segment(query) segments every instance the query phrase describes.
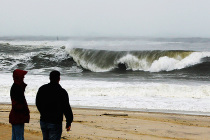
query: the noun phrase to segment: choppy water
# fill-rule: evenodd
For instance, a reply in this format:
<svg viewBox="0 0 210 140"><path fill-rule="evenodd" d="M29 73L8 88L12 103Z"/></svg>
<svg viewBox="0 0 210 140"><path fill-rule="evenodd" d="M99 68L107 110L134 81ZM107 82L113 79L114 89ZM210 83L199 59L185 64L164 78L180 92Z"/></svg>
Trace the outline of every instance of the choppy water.
<svg viewBox="0 0 210 140"><path fill-rule="evenodd" d="M71 105L106 107L143 109L159 109L174 110L195 111L210 112L210 84L210 39L200 38L107 38L61 38L61 40L53 40L54 38L35 37L25 38L12 37L8 38L0 38L0 69L1 73L0 90L1 102L10 102L9 95L9 90L12 82L11 72L17 68L30 71L26 77L25 81L29 84L26 91L27 101L33 104L38 87L45 83L49 82L48 77L49 72L54 69L59 70L62 74L61 85L67 89L70 97Z"/></svg>

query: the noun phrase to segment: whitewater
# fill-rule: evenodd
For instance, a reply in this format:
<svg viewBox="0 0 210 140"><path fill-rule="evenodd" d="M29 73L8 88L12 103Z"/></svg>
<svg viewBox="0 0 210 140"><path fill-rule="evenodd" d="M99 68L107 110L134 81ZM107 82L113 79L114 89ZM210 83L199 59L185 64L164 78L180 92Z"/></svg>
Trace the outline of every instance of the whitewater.
<svg viewBox="0 0 210 140"><path fill-rule="evenodd" d="M40 86L49 82L49 72L52 70L59 70L62 74L60 83L62 87L66 89L69 95L71 106L94 108L106 108L132 110L174 111L190 112L210 113L210 87L209 83L210 73L210 39L194 38L166 38L162 39L158 38L69 38L57 41L50 38L45 39L41 38L32 40L27 38L14 38L10 39L4 38L0 38L0 79L0 103L10 103L9 91L13 81L12 76L12 71L17 68L29 71L25 78L25 82L28 84L25 95L29 104L34 104L37 90Z"/></svg>

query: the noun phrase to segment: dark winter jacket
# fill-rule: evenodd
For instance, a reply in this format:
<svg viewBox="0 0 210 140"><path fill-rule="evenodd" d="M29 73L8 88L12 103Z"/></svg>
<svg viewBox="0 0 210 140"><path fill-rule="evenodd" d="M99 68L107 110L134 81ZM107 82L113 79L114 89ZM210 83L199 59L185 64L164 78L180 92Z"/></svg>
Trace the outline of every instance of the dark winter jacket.
<svg viewBox="0 0 210 140"><path fill-rule="evenodd" d="M56 83L48 83L50 84L43 85L43 86L39 88L36 98L36 105L40 113L40 120L45 122L57 124L62 123L63 119L63 114L65 115L66 121L66 127L70 127L73 120L73 115L72 110L69 103L69 98L67 93L66 90L61 87L60 84Z"/></svg>
<svg viewBox="0 0 210 140"><path fill-rule="evenodd" d="M10 95L12 103L12 107L9 117L9 123L14 124L18 124L29 123L30 116L29 113L30 113L29 110L24 94L25 89L27 85L24 83L18 84L14 83L12 86L10 91Z"/></svg>

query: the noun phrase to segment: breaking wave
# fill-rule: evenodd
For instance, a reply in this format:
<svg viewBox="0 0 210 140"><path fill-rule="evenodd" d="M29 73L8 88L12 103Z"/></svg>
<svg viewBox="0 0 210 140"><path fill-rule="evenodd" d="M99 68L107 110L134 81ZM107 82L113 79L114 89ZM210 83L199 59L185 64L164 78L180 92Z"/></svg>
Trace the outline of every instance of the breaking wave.
<svg viewBox="0 0 210 140"><path fill-rule="evenodd" d="M81 49L77 48L75 49L71 49L69 52L70 55L77 64L78 65L85 69L95 72L104 72L111 71L117 69L121 70L142 71L156 72L165 71L169 71L178 70L195 66L204 63L204 64L209 63L209 61L210 53L206 52L183 51L178 50L162 51L158 50L152 51L113 51L97 50L93 50Z"/></svg>
<svg viewBox="0 0 210 140"><path fill-rule="evenodd" d="M1 44L0 57L0 71L11 71L17 68L29 70L35 70L44 71L48 69L58 69L64 72L75 73L80 73L87 70L93 72L125 71L141 71L152 72L173 71L180 70L192 72L193 71L197 71L208 72L210 68L210 52L204 52L177 50L162 50L140 51L118 51L100 50L77 48L65 48L64 46L60 47L45 46L41 45L36 46L24 45L19 45Z"/></svg>

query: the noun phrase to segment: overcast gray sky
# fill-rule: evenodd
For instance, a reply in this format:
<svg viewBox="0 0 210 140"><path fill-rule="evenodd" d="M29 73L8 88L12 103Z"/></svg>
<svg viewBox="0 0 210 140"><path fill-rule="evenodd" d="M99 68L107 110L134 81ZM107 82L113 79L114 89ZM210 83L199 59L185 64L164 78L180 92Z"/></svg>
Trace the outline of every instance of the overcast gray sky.
<svg viewBox="0 0 210 140"><path fill-rule="evenodd" d="M141 36L164 37L210 37L210 0L0 0L0 36L17 35L37 35L66 36Z"/></svg>

